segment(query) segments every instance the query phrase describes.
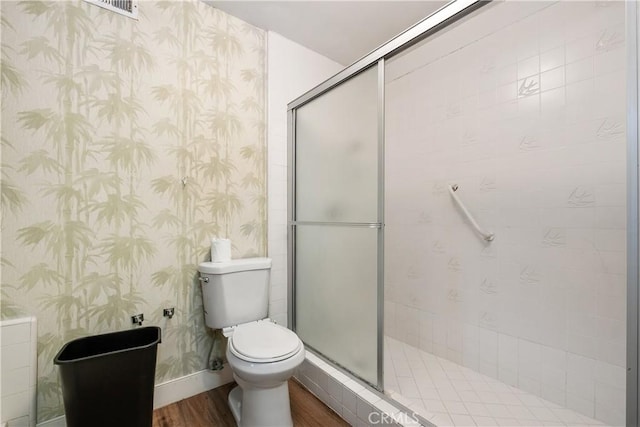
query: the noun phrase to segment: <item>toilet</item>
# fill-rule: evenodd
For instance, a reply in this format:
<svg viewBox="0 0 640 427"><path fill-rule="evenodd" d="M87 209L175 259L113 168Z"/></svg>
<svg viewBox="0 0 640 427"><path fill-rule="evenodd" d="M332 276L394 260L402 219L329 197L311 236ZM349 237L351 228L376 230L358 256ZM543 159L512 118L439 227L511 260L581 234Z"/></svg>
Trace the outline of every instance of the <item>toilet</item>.
<svg viewBox="0 0 640 427"><path fill-rule="evenodd" d="M304 344L294 332L267 319L269 296L269 279L271 260L267 258L251 258L219 262L204 262L199 265L200 280L202 285L205 322L208 327L221 330L228 339L226 356L238 386L229 393L229 404L237 425L243 427L266 426L293 426L292 422L287 381L305 358Z"/></svg>

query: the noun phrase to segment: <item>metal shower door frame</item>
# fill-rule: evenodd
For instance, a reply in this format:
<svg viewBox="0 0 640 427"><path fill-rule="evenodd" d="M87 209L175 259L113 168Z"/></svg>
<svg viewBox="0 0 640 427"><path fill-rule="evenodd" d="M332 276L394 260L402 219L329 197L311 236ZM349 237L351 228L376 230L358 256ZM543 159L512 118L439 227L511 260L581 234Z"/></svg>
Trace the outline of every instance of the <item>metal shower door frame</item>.
<svg viewBox="0 0 640 427"><path fill-rule="evenodd" d="M640 305L639 280L640 274L639 245L640 241L639 218L639 174L640 154L638 146L639 124L640 119L639 114L640 110L638 89L639 85L638 61L640 44L638 22L640 22L640 9L635 1L627 1L625 5L626 11L627 87L627 232L627 363L626 402L626 422L628 426L636 426L640 420L640 396L638 391L640 382L639 359L640 351L638 345L640 341L639 313L638 309Z"/></svg>

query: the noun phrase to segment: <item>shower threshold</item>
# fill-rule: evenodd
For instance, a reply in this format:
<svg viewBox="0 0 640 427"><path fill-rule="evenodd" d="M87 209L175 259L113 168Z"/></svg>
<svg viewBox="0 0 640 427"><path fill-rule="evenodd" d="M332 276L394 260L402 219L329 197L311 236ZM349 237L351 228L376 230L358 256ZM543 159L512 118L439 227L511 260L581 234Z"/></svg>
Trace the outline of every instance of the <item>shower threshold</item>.
<svg viewBox="0 0 640 427"><path fill-rule="evenodd" d="M443 358L431 354L385 335L385 370L384 374L385 392L388 396L437 426L604 426L604 423L553 403Z"/></svg>

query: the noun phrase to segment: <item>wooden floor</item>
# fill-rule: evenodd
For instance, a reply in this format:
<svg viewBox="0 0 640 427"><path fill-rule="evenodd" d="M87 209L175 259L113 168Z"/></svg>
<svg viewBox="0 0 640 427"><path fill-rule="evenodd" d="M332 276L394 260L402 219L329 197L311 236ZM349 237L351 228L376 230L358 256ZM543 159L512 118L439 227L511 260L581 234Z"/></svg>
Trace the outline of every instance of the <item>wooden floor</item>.
<svg viewBox="0 0 640 427"><path fill-rule="evenodd" d="M231 383L209 391L155 410L153 414L153 427L209 427L214 426L235 427L236 425L227 403L228 394L236 384ZM289 390L293 422L295 427L322 427L345 426L349 425L295 380L289 380Z"/></svg>

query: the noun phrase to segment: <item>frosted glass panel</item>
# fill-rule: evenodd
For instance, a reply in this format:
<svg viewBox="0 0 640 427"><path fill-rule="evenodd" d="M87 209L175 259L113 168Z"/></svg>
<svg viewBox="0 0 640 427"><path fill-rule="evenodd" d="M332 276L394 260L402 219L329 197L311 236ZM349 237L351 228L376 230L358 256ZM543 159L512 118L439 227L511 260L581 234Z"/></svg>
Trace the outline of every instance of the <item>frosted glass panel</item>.
<svg viewBox="0 0 640 427"><path fill-rule="evenodd" d="M377 222L378 190L377 91L377 67L373 67L298 109L296 115L296 197L297 221L351 222Z"/></svg>
<svg viewBox="0 0 640 427"><path fill-rule="evenodd" d="M372 384L377 384L377 243L379 229L325 226L299 225L297 229L296 262L296 331L304 342Z"/></svg>

